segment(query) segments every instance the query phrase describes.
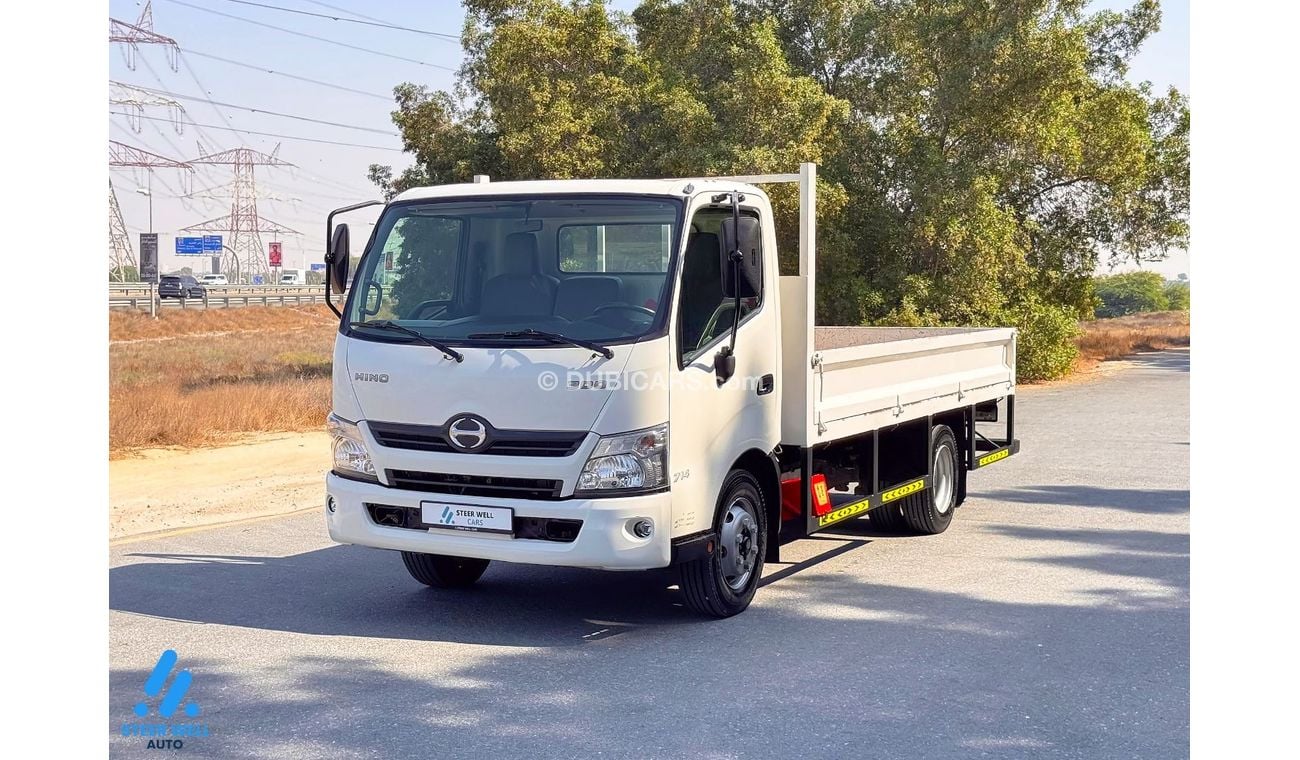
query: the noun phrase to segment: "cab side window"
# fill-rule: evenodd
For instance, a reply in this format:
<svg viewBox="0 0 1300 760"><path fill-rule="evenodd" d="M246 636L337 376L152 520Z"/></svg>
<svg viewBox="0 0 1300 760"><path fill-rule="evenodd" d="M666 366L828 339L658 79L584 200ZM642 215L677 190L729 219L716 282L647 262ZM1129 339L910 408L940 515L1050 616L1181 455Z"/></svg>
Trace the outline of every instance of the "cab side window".
<svg viewBox="0 0 1300 760"><path fill-rule="evenodd" d="M697 212L693 218L683 260L681 291L678 318L678 348L681 365L689 364L717 339L728 334L734 319L734 298L724 297L720 238L721 223L732 215L730 208L706 208ZM761 290L756 297L741 298L741 320L758 309L762 301L763 294ZM755 213L742 210L742 214L758 218Z"/></svg>

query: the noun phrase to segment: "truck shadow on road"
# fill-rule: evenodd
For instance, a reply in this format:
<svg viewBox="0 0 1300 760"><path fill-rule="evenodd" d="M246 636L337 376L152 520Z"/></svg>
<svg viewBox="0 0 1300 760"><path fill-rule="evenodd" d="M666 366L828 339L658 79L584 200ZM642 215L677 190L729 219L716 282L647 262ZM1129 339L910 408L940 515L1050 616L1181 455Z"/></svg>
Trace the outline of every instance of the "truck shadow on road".
<svg viewBox="0 0 1300 760"><path fill-rule="evenodd" d="M123 565L110 570L110 607L114 610L162 618L313 634L538 647L573 646L609 638L639 627L702 624L710 621L683 608L674 569L626 573L494 563L475 588L468 590L437 590L425 588L408 577L397 554L349 546L337 546L286 557L137 553L126 556L147 561ZM832 534L807 540L835 540L835 544L800 562L770 565L760 585L769 586L867 545L870 541L848 534Z"/></svg>
<svg viewBox="0 0 1300 760"><path fill-rule="evenodd" d="M397 553L350 546L334 546L287 557L232 556L132 553L130 557L147 561L120 566L110 571L110 607L115 610L174 619L313 634L536 647L577 645L594 637L608 637L637 626L687 624L700 620L679 605L670 572L623 573L494 563L473 590L433 590L409 578Z"/></svg>

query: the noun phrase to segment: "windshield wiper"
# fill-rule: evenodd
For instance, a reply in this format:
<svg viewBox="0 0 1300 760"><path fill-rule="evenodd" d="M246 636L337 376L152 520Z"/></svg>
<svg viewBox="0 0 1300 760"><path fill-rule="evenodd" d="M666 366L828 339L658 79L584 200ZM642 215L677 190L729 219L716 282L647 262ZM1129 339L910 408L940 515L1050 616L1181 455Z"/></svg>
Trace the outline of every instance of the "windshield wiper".
<svg viewBox="0 0 1300 760"><path fill-rule="evenodd" d="M614 355L613 351L607 347L598 343L555 333L528 328L523 330L497 332L475 333L468 335L468 339L524 338L534 338L547 341L556 344L566 344L586 348L596 352L608 359L612 359Z"/></svg>
<svg viewBox="0 0 1300 760"><path fill-rule="evenodd" d="M349 323L351 327L375 328L396 330L411 336L425 344L438 349L447 357L453 359L459 363L464 361L464 355L445 344L419 332L390 320L371 320L369 321L357 321Z"/></svg>

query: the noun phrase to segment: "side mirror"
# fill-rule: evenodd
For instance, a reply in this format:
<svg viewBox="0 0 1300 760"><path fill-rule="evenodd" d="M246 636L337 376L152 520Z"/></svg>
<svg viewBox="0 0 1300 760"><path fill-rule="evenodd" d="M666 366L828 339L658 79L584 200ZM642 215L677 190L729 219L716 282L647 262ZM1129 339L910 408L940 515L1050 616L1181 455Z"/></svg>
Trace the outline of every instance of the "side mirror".
<svg viewBox="0 0 1300 760"><path fill-rule="evenodd" d="M347 285L350 261L350 250L349 231L347 223L340 223L334 230L328 254L326 258L327 276L336 291L340 293L344 292Z"/></svg>
<svg viewBox="0 0 1300 760"><path fill-rule="evenodd" d="M743 298L754 297L760 293L762 284L762 241L759 219L748 216L740 216L738 221L729 218L722 221L720 233L720 246L722 287L725 298L733 298L737 295L734 272L730 258L732 251L739 250L743 256L738 267L741 280L739 296Z"/></svg>

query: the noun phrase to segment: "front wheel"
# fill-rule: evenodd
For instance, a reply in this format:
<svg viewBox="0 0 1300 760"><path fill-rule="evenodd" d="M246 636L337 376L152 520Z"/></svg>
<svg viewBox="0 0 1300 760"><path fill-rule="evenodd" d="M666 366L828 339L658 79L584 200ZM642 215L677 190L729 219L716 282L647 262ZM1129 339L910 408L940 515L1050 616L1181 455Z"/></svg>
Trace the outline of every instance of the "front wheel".
<svg viewBox="0 0 1300 760"><path fill-rule="evenodd" d="M490 560L401 551L402 559L410 575L416 580L426 585L437 588L466 588L473 585L482 575L490 563Z"/></svg>
<svg viewBox="0 0 1300 760"><path fill-rule="evenodd" d="M743 470L733 470L725 480L715 517L716 549L712 554L680 565L680 588L688 607L701 614L721 618L737 615L748 607L757 589L762 572L768 537L765 505L759 484L752 474Z"/></svg>

